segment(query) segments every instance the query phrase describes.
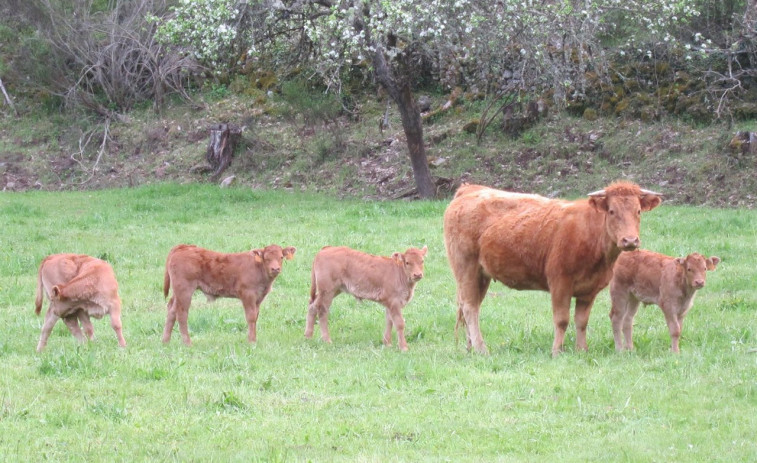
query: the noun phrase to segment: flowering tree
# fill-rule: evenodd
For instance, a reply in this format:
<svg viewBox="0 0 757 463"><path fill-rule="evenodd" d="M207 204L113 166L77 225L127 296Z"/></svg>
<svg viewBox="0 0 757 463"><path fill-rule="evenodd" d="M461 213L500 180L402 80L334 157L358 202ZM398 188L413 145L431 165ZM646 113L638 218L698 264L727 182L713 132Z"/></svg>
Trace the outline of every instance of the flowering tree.
<svg viewBox="0 0 757 463"><path fill-rule="evenodd" d="M376 79L398 106L419 195L425 198L434 197L435 189L426 160L421 116L413 94L413 87L421 66L430 65L439 83L449 88L459 85L497 97L504 92L529 93L551 89L555 104L561 104L569 97L586 91L588 69L601 77L610 73L606 61L609 53L645 52L644 43L675 43L674 27L697 14L694 0L429 0L287 0L182 0L161 30L175 42L193 48L196 56L210 63L218 63L215 54L239 38L240 25L246 25L244 41L252 54L296 58L299 65L307 62L320 76L329 89L340 92L346 71L361 67L370 69ZM254 27L241 19L246 15L255 19Z"/></svg>

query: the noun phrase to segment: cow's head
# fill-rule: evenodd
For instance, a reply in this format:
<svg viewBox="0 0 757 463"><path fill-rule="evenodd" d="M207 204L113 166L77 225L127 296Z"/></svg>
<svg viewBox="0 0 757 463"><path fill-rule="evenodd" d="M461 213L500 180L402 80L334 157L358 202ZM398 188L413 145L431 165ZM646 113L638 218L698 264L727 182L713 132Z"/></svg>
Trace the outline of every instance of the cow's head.
<svg viewBox="0 0 757 463"><path fill-rule="evenodd" d="M640 240L639 236L641 212L645 212L653 209L661 203L661 194L642 189L638 185L628 182L618 182L612 184L604 189L590 194L589 204L599 211L605 213L605 220L606 232L617 247L624 251L636 250L640 245Z"/></svg>
<svg viewBox="0 0 757 463"><path fill-rule="evenodd" d="M425 246L421 249L415 248L409 248L403 253L395 252L392 257L403 269L408 280L412 282L416 282L423 278L424 264L424 257L427 253L427 246Z"/></svg>
<svg viewBox="0 0 757 463"><path fill-rule="evenodd" d="M285 258L291 260L294 256L296 248L290 246L285 248L273 244L261 249L256 249L251 251L257 263L262 263L268 277L274 278L281 273L283 259Z"/></svg>
<svg viewBox="0 0 757 463"><path fill-rule="evenodd" d="M700 289L705 286L706 278L706 271L715 269L720 260L718 256L707 258L697 253L693 253L684 258L677 258L676 263L681 266L685 274L686 282L689 287L695 289Z"/></svg>

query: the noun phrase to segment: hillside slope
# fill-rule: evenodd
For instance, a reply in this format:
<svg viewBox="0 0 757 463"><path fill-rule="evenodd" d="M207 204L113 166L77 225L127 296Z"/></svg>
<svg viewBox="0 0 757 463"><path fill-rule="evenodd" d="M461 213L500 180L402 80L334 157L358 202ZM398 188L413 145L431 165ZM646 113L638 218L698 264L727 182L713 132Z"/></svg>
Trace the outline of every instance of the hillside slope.
<svg viewBox="0 0 757 463"><path fill-rule="evenodd" d="M114 122L107 127L84 118L75 120L61 115L30 115L17 118L7 115L0 117L0 189L6 191L92 189L134 186L154 182L208 182L209 174L202 171L211 126L223 121L245 127L233 163L221 177L235 176L235 183L253 188L325 191L338 196L377 199L412 197L413 179L397 108L390 108L390 126L382 131L378 127L386 104L373 97L364 98L350 117L325 115L295 107L276 93L264 98L230 95L191 104L176 104L159 116L149 110L134 111L127 122ZM578 196L601 187L613 180L624 178L665 194L670 203L753 208L757 202L757 160L753 154L728 148L736 132L755 130L754 122L729 127L725 124L698 126L671 119L649 123L612 117L589 121L562 113L550 115L513 138L502 131L500 120L492 124L480 144L464 127L479 116L482 102L461 100L457 106L426 121L425 130L429 159L443 198L462 181L477 182L502 188L554 196ZM446 100L443 95L432 97L432 109L440 107Z"/></svg>

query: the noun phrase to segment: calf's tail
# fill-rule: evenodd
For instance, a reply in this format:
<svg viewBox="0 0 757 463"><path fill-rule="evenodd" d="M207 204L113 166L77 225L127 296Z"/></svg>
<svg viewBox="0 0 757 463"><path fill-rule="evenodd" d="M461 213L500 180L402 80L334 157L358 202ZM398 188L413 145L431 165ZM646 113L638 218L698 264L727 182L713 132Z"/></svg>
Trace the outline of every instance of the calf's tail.
<svg viewBox="0 0 757 463"><path fill-rule="evenodd" d="M164 275L164 284L163 289L164 297L165 299L168 295L170 287L169 263L170 259L170 254L168 258L167 258Z"/></svg>
<svg viewBox="0 0 757 463"><path fill-rule="evenodd" d="M311 282L310 297L309 304L313 303L316 297L316 277L315 268L313 268L311 272Z"/></svg>
<svg viewBox="0 0 757 463"><path fill-rule="evenodd" d="M40 267L38 271L38 279L36 292L35 305L35 314L39 315L41 313L41 309L43 301L43 288L42 273L42 269L44 264L44 260L43 263Z"/></svg>

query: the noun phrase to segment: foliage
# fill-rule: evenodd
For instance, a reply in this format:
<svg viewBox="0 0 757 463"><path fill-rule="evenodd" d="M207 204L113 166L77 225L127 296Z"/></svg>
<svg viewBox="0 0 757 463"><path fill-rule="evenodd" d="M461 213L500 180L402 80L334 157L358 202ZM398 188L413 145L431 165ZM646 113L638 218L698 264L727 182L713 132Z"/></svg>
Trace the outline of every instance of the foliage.
<svg viewBox="0 0 757 463"><path fill-rule="evenodd" d="M0 244L0 360L5 368L0 378L0 452L6 460L233 461L597 461L751 461L755 453L757 348L757 270L752 259L757 222L756 211L662 205L641 219L644 246L674 256L696 251L724 258L699 294L684 324L680 355L670 355L668 331L658 307L640 308L635 327L636 352L617 354L613 347L607 290L599 295L589 324L589 353L569 351L556 360L551 358L552 323L547 293L513 291L493 282L482 309L482 328L492 350L489 357L468 354L455 337L455 288L441 239L440 220L447 202L339 200L321 195L196 185L159 184L147 187L86 192L1 193L0 210L4 220ZM260 309L258 346L246 344L244 313L238 300L220 299L210 305L198 293L188 317L194 345L188 349L176 339L166 346L159 341L166 315L161 283L167 250L183 241L226 252L242 251L273 242L298 247ZM412 245L428 244L426 272L405 312L410 352L382 347L383 309L341 294L333 303L330 319L333 345L303 338L312 259L323 244L343 244L384 256ZM61 323L54 329L46 352L34 354L42 320L32 313L37 267L42 257L55 251L111 255L124 304L123 323L128 346L119 350L107 319L93 320L97 340L80 347Z"/></svg>

